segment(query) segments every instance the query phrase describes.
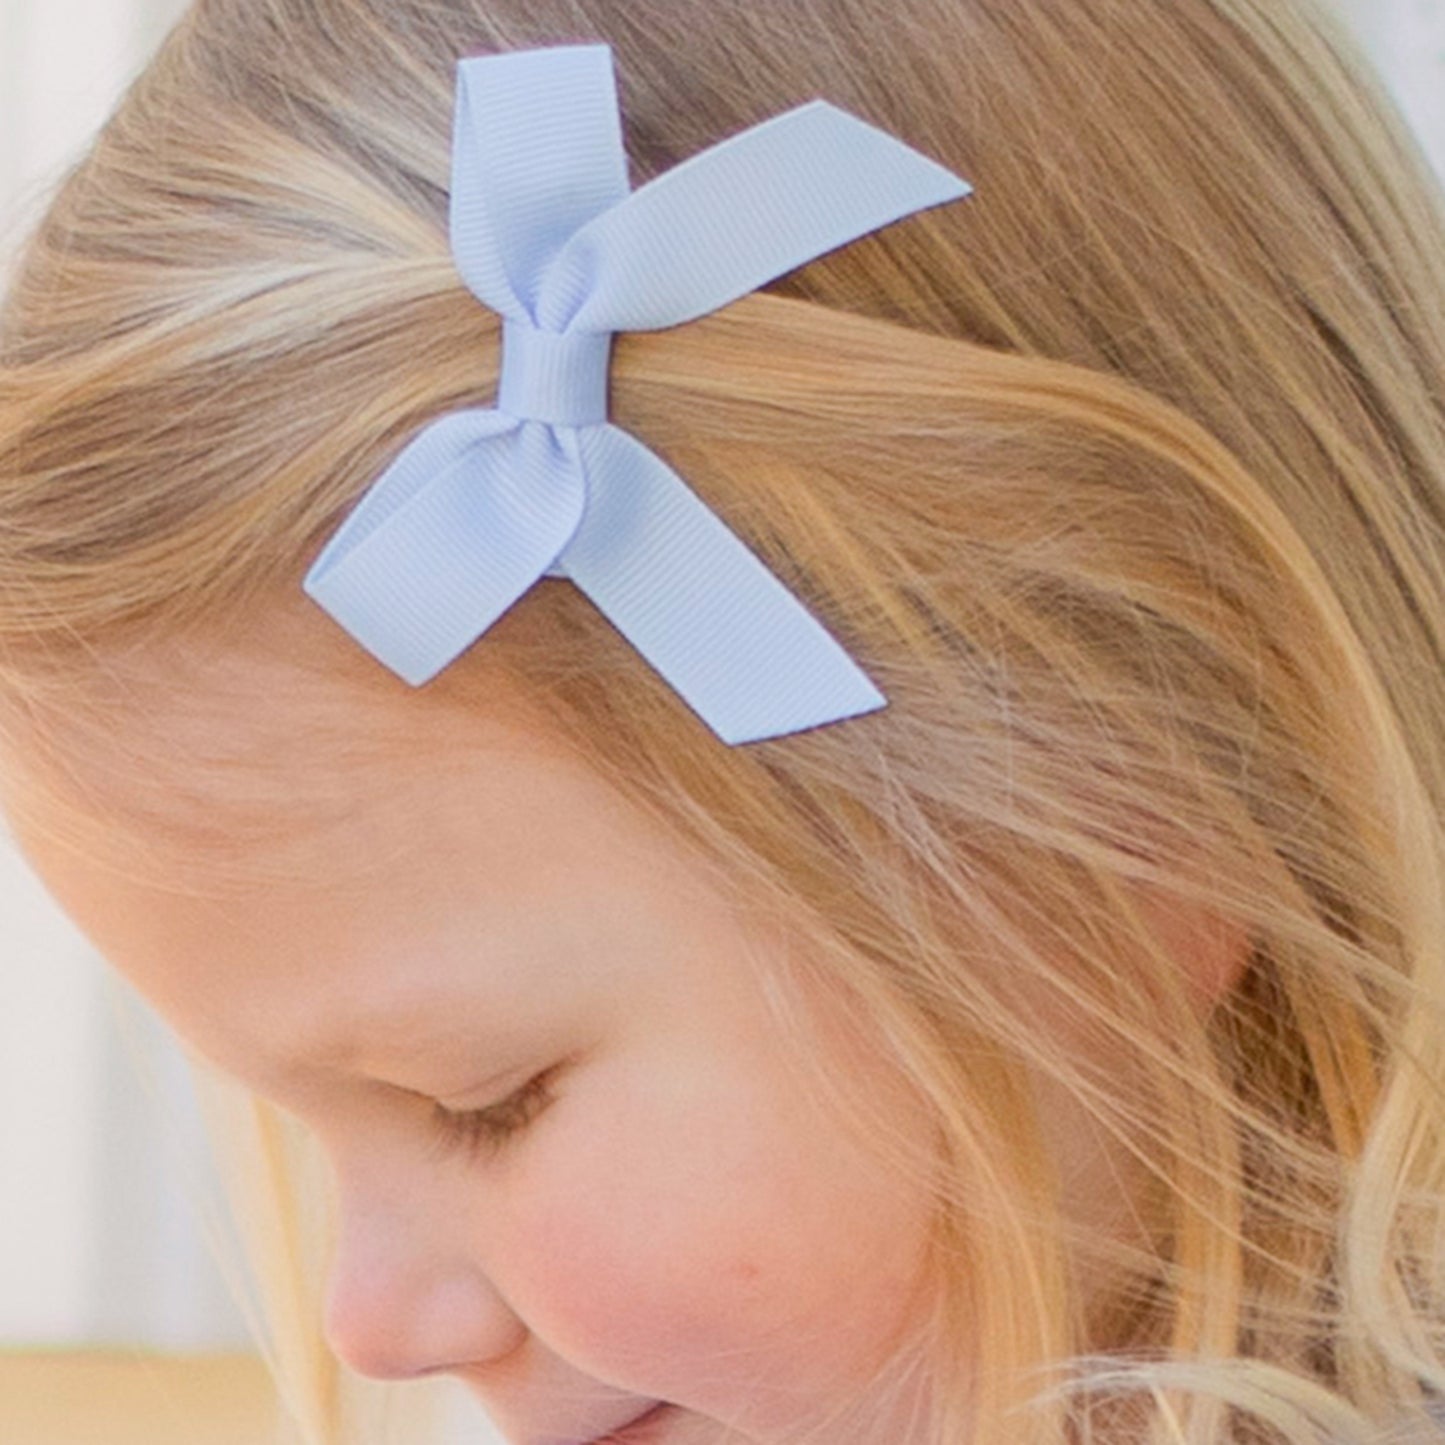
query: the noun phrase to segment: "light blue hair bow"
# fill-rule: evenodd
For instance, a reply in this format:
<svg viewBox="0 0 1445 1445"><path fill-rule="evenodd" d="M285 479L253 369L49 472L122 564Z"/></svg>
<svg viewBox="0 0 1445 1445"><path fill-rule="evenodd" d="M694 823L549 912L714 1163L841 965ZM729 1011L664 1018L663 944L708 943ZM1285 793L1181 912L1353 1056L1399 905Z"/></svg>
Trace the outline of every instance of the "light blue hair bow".
<svg viewBox="0 0 1445 1445"><path fill-rule="evenodd" d="M467 288L504 318L499 388L494 408L460 410L432 422L399 453L324 547L305 578L305 591L379 660L414 686L427 681L461 653L542 576L569 578L726 743L737 744L786 734L881 708L887 700L815 618L657 455L606 419L611 334L671 327L713 311L815 257L912 212L970 194L972 186L886 133L823 101L813 101L744 130L631 192L609 45L591 44L519 51L463 60L458 69L450 222L453 257Z"/></svg>

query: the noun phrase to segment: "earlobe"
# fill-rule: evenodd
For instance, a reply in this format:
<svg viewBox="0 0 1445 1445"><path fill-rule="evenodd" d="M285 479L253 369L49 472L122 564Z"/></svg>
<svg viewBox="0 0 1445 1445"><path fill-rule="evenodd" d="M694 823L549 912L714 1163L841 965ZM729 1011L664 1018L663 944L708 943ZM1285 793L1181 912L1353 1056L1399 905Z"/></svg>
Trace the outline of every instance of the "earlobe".
<svg viewBox="0 0 1445 1445"><path fill-rule="evenodd" d="M1140 884L1133 891L1137 905L1166 952L1178 962L1186 988L1203 1020L1239 981L1253 957L1253 939L1249 932L1241 925L1207 908Z"/></svg>

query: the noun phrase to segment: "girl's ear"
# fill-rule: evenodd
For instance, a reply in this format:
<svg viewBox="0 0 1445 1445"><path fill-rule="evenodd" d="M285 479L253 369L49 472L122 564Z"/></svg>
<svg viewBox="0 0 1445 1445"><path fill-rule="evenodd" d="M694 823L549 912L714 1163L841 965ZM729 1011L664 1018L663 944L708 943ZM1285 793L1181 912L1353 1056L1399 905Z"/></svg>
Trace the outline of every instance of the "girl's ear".
<svg viewBox="0 0 1445 1445"><path fill-rule="evenodd" d="M1236 985L1251 960L1254 945L1250 934L1242 926L1175 895L1137 884L1134 889L1135 899L1161 945L1178 961L1185 985L1203 1018Z"/></svg>

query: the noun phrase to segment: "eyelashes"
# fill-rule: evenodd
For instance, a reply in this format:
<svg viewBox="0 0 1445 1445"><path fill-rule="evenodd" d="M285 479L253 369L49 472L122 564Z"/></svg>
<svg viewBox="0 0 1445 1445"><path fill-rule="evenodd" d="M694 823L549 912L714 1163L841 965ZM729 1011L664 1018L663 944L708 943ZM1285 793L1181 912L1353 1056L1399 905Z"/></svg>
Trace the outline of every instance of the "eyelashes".
<svg viewBox="0 0 1445 1445"><path fill-rule="evenodd" d="M449 1111L439 1104L434 1105L433 1117L440 1134L443 1152L462 1149L473 1157L497 1153L526 1129L554 1100L553 1084L559 1068L553 1067L535 1076L506 1098L486 1108L461 1112Z"/></svg>

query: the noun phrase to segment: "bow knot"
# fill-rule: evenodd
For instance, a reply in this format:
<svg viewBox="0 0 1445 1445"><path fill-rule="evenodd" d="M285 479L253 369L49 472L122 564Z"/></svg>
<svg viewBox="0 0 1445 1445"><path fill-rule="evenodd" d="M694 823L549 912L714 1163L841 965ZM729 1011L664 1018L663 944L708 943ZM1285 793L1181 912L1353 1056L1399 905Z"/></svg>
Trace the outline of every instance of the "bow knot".
<svg viewBox="0 0 1445 1445"><path fill-rule="evenodd" d="M459 64L450 214L451 246L458 271L473 294L505 318L496 406L458 411L433 421L404 447L317 556L303 583L307 593L386 666L415 686L448 665L543 575L575 583L723 741L732 744L782 735L881 708L887 701L831 635L662 459L607 419L607 369L615 331L670 328L708 313L844 243L912 212L970 194L969 183L876 128L823 101L810 102L736 134L631 193L609 46L591 43L468 58Z"/></svg>
<svg viewBox="0 0 1445 1445"><path fill-rule="evenodd" d="M549 332L534 327L528 320L506 316L503 322L502 356L496 408L516 418L573 426L596 424L607 420L608 377L612 332Z"/></svg>

